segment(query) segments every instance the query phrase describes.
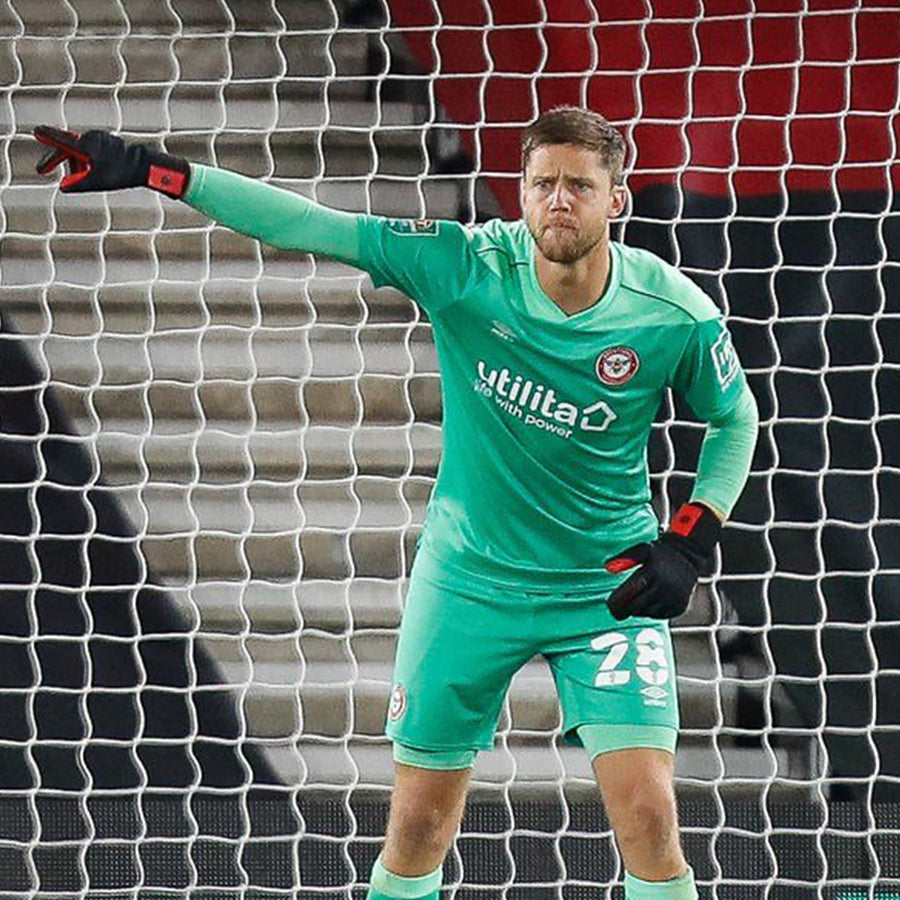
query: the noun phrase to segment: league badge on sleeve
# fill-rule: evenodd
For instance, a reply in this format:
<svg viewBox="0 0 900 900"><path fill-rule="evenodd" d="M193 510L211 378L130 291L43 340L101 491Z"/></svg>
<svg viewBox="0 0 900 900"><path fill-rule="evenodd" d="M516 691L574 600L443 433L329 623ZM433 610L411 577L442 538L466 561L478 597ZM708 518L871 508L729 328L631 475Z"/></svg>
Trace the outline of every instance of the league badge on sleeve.
<svg viewBox="0 0 900 900"><path fill-rule="evenodd" d="M710 350L718 380L722 389L726 388L737 375L739 367L737 355L735 351L728 331L724 329Z"/></svg>
<svg viewBox="0 0 900 900"><path fill-rule="evenodd" d="M392 219L388 221L388 228L393 232L400 235L409 235L413 234L426 235L438 235L438 221L431 219L419 219L415 220L405 219Z"/></svg>
<svg viewBox="0 0 900 900"><path fill-rule="evenodd" d="M596 362L596 372L599 379L605 384L611 386L618 386L627 382L636 374L640 366L640 360L638 354L632 348L620 345L606 349L601 353Z"/></svg>

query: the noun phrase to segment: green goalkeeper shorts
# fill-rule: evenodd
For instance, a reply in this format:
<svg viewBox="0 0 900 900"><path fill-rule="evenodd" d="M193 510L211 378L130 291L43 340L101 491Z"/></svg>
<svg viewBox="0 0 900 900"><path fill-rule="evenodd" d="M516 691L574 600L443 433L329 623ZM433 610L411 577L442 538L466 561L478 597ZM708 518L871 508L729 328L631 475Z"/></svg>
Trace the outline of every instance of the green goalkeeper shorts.
<svg viewBox="0 0 900 900"><path fill-rule="evenodd" d="M667 622L643 617L615 621L606 606L607 593L552 594L517 591L481 581L463 581L440 570L440 564L420 551L414 565L401 626L385 733L399 746L419 751L438 752L491 749L508 687L515 673L535 655L542 655L550 665L562 711L564 736L569 743L582 744L577 730L584 725L615 725L617 747L648 746L640 735L670 733L673 741L679 725L674 658ZM634 733L634 741L621 738Z"/></svg>

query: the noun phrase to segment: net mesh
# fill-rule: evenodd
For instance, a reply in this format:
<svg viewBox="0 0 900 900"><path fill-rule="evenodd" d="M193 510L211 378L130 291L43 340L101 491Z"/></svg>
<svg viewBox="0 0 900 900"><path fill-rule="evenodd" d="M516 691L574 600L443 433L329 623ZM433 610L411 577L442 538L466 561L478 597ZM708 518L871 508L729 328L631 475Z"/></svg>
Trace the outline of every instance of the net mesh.
<svg viewBox="0 0 900 900"><path fill-rule="evenodd" d="M685 844L704 898L888 896L899 889L900 623L900 319L895 201L900 15L894 5L836 0L417 2L410 0L0 0L0 454L0 808L0 887L6 896L361 896L383 832L391 773L390 747L381 735L405 580L441 453L439 377L428 323L409 300L330 260L264 248L148 191L69 197L35 176L34 124L107 128L164 144L167 151L269 180L333 206L405 217L515 217L519 129L541 110L561 102L591 104L624 129L632 200L618 235L679 265L723 307L764 419L752 477L723 539L722 559L675 630L683 724L676 774ZM562 746L552 681L538 660L516 676L493 752L480 755L462 832L447 862L445 883L460 896L618 896L621 866L582 752ZM654 426L650 449L654 501L662 518L688 495L703 429L669 401Z"/></svg>

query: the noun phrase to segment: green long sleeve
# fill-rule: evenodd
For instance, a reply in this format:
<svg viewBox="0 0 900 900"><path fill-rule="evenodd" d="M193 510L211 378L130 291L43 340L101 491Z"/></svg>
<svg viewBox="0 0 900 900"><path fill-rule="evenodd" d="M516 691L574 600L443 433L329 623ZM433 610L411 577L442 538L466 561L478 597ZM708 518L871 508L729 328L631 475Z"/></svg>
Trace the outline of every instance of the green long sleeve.
<svg viewBox="0 0 900 900"><path fill-rule="evenodd" d="M756 402L748 386L745 383L736 403L727 414L709 422L702 446L694 487L691 499L707 503L728 516L735 505L748 477L758 432L758 412Z"/></svg>
<svg viewBox="0 0 900 900"><path fill-rule="evenodd" d="M324 254L360 267L359 214L329 209L302 196L226 170L191 163L191 175L188 190L182 200L222 225L276 247Z"/></svg>

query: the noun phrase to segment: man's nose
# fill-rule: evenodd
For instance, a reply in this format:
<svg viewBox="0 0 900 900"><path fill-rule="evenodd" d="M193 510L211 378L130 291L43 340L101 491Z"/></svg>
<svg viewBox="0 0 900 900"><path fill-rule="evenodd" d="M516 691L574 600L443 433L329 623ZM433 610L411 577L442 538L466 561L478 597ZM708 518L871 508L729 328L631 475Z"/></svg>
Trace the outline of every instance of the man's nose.
<svg viewBox="0 0 900 900"><path fill-rule="evenodd" d="M571 204L571 196L565 185L560 182L555 187L551 195L551 209L556 209L563 208L568 209Z"/></svg>

